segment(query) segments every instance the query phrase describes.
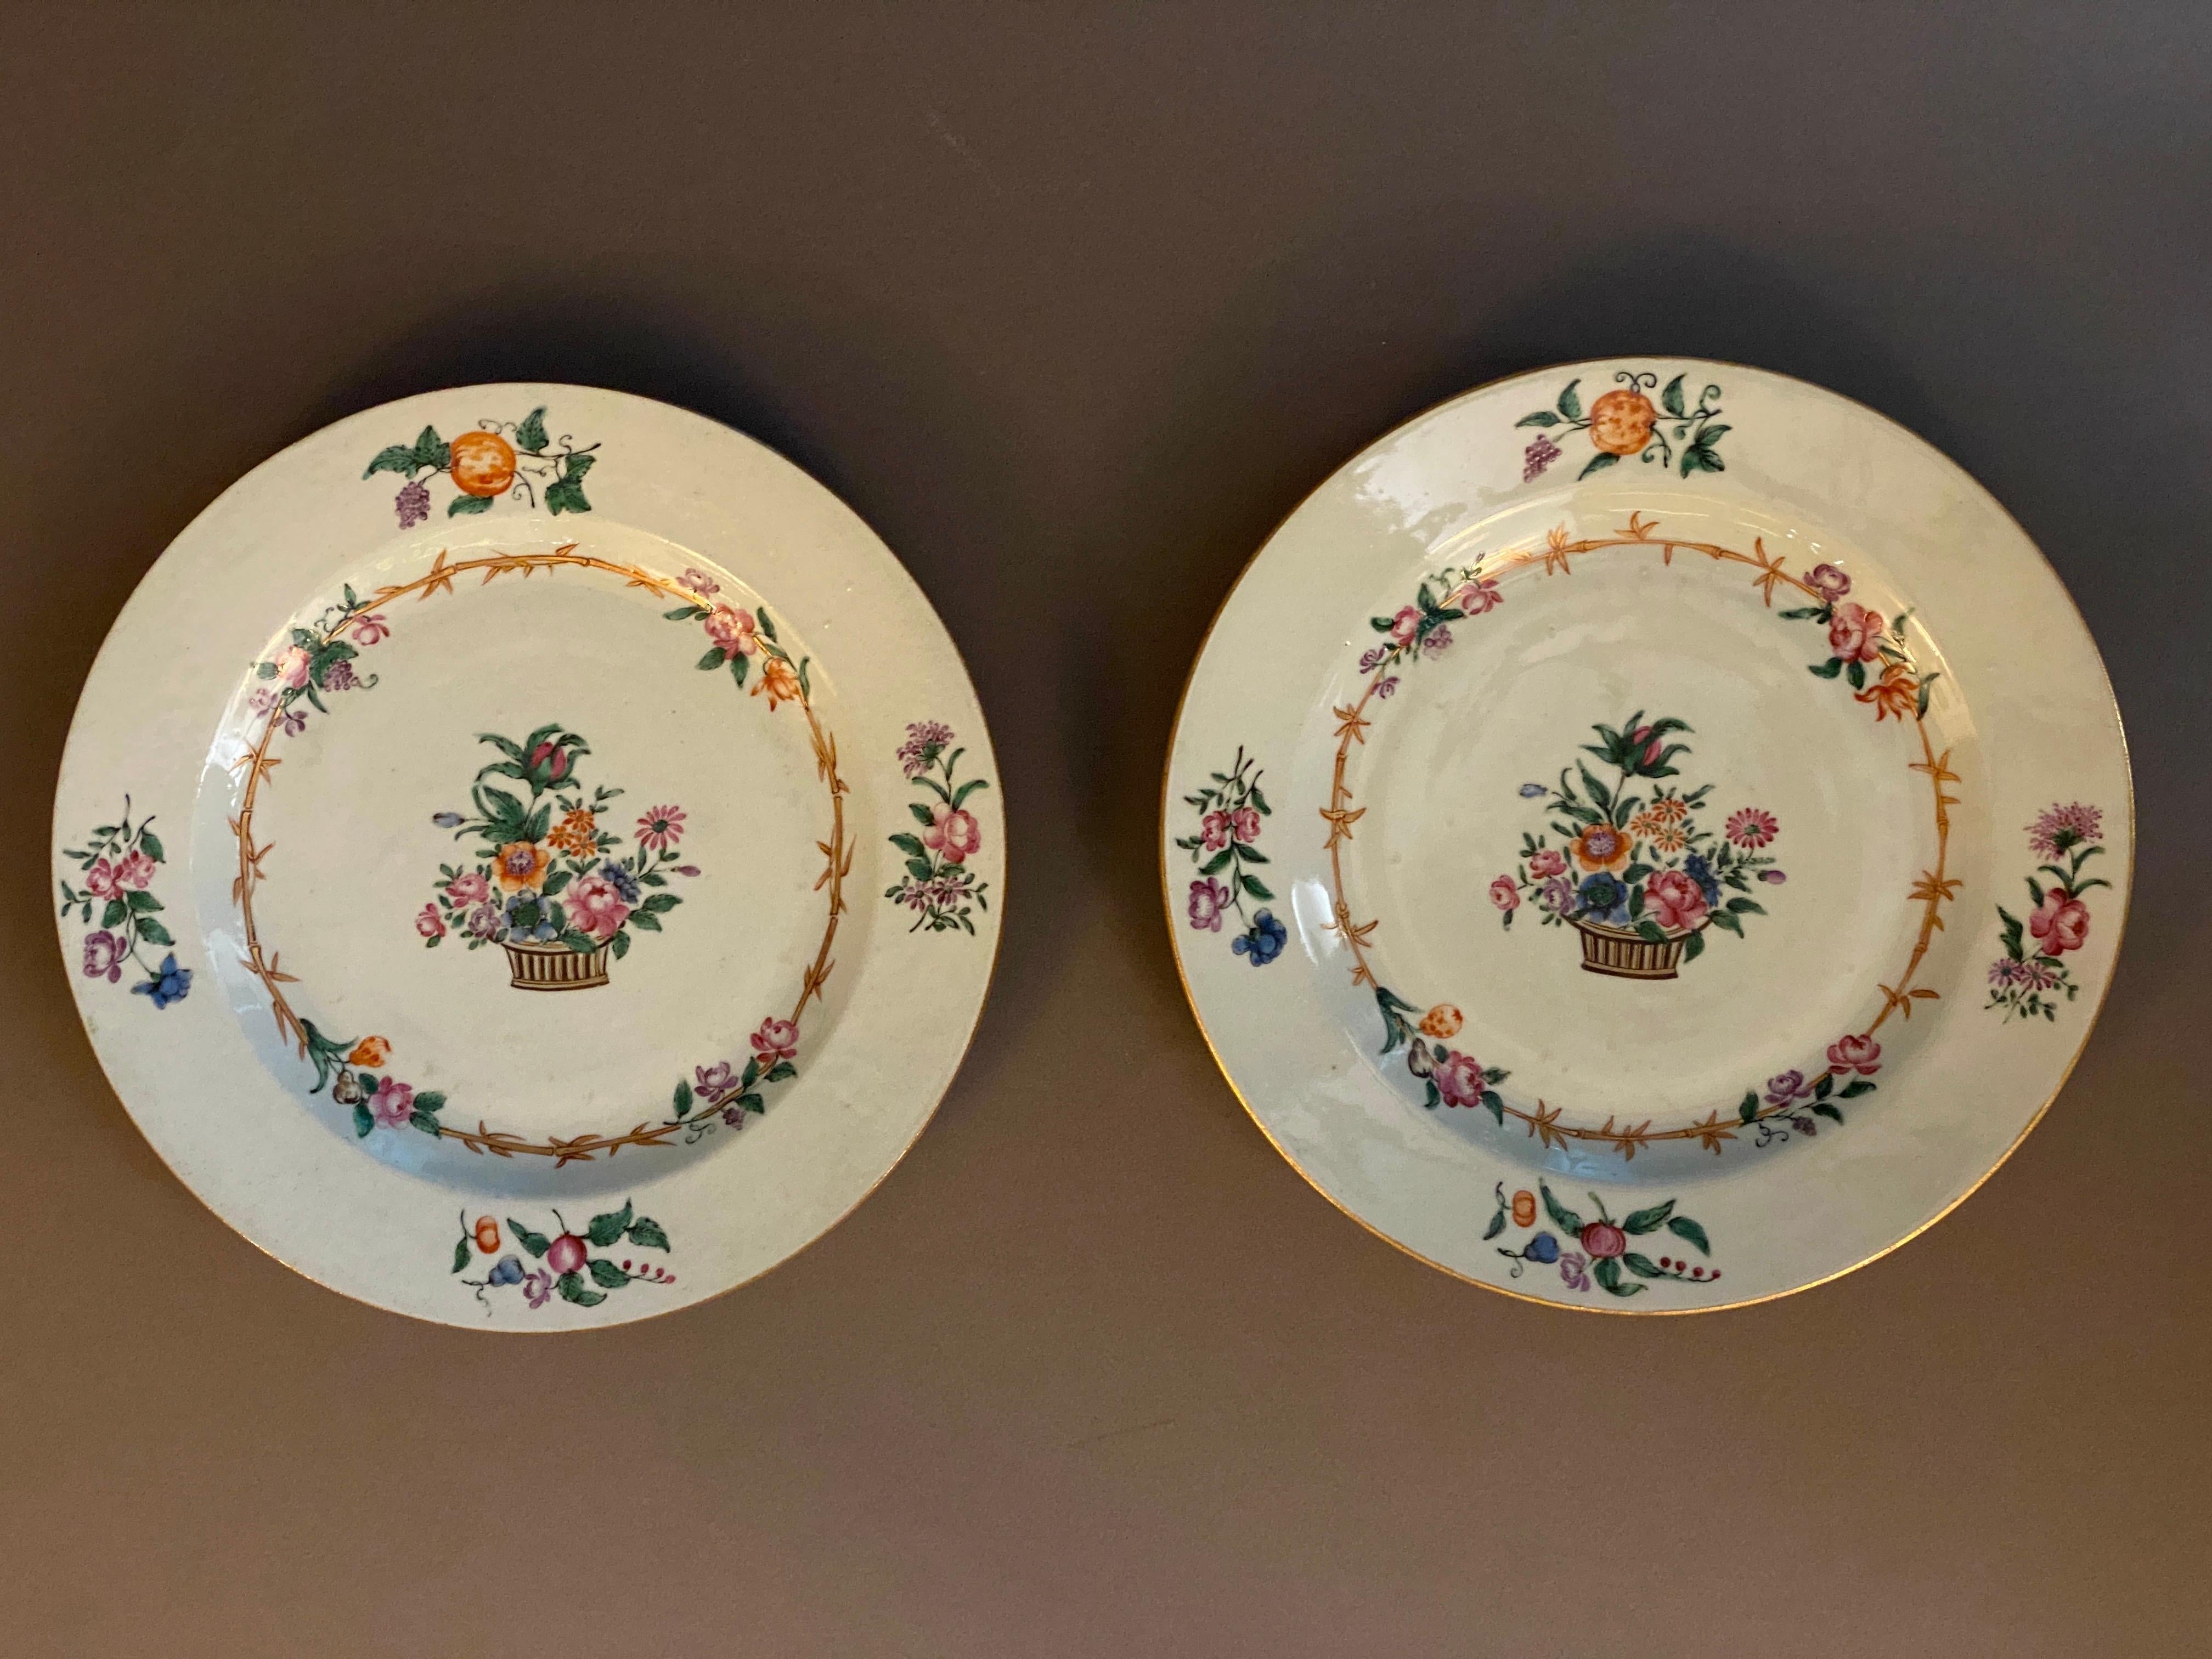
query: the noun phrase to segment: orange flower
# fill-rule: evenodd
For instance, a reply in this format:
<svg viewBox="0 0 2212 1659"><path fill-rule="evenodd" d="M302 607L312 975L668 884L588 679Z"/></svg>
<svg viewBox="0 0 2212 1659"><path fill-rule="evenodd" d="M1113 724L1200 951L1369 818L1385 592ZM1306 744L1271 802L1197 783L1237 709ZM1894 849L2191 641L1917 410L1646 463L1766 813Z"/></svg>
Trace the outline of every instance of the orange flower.
<svg viewBox="0 0 2212 1659"><path fill-rule="evenodd" d="M1419 1029L1425 1034L1433 1038L1446 1039L1456 1035L1462 1027L1463 1018L1461 1011L1452 1005L1438 1004L1428 1010L1419 1023Z"/></svg>
<svg viewBox="0 0 2212 1659"><path fill-rule="evenodd" d="M1680 797L1662 797L1655 799L1645 811L1656 822L1679 823L1687 819L1688 809Z"/></svg>
<svg viewBox="0 0 2212 1659"><path fill-rule="evenodd" d="M1629 860L1632 842L1628 833L1609 823L1602 822L1587 826L1570 845L1577 861L1585 872L1615 871L1624 866Z"/></svg>
<svg viewBox="0 0 2212 1659"><path fill-rule="evenodd" d="M500 1245L500 1234L497 1224L492 1217L488 1214L478 1217L473 1230L474 1241L480 1252L488 1255L495 1252Z"/></svg>
<svg viewBox="0 0 2212 1659"><path fill-rule="evenodd" d="M1648 442L1657 416L1652 404L1638 392L1624 387L1604 393L1592 404L1589 416L1589 434L1595 447L1620 457L1639 453Z"/></svg>
<svg viewBox="0 0 2212 1659"><path fill-rule="evenodd" d="M772 657L764 662L760 680L754 687L753 696L767 691L771 712L781 702L801 700L801 690L796 672L786 659Z"/></svg>
<svg viewBox="0 0 2212 1659"><path fill-rule="evenodd" d="M370 1036L361 1040L345 1057L347 1065L372 1067L382 1066L388 1058L391 1046L387 1039L380 1036Z"/></svg>
<svg viewBox="0 0 2212 1659"><path fill-rule="evenodd" d="M538 890L551 859L548 849L532 842L514 842L499 847L495 861L495 873L501 889L511 893L526 889Z"/></svg>
<svg viewBox="0 0 2212 1659"><path fill-rule="evenodd" d="M568 812L548 839L554 848L579 860L590 858L597 850L595 836L596 824L595 815L591 810L580 808Z"/></svg>
<svg viewBox="0 0 2212 1659"><path fill-rule="evenodd" d="M1534 1194L1526 1189L1519 1189L1513 1195L1511 1211L1513 1220L1516 1225L1524 1228L1534 1224L1536 1218L1536 1200Z"/></svg>
<svg viewBox="0 0 2212 1659"><path fill-rule="evenodd" d="M1661 827L1661 821L1647 809L1639 811L1630 819L1627 828L1632 836L1648 839L1654 837Z"/></svg>
<svg viewBox="0 0 2212 1659"><path fill-rule="evenodd" d="M459 434L451 442L449 455L450 473L456 486L468 495L489 498L501 494L514 483L517 459L513 447L497 433L477 430Z"/></svg>
<svg viewBox="0 0 2212 1659"><path fill-rule="evenodd" d="M1875 707L1877 722L1893 714L1900 721L1917 714L1918 684L1910 672L1899 664L1887 664L1879 682L1856 694L1856 700Z"/></svg>

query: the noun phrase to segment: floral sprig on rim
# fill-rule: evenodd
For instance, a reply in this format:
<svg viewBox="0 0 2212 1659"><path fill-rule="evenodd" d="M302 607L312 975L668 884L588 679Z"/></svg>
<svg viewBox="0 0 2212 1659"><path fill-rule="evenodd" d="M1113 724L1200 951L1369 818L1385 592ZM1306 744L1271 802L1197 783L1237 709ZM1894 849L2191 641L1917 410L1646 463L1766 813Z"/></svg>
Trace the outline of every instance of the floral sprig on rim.
<svg viewBox="0 0 2212 1659"><path fill-rule="evenodd" d="M133 994L146 996L158 1010L185 998L193 979L192 970L179 966L171 948L158 964L148 962L140 946L173 947L174 938L155 915L165 908L151 890L151 884L165 858L165 846L151 828L154 814L132 823L128 795L118 822L93 828L82 848L64 848L64 855L77 863L81 888L65 877L59 878L59 915L66 919L74 909L81 924L90 925L95 905L100 908L100 925L83 939L82 971L86 977L119 982L126 962L145 976L131 987Z"/></svg>
<svg viewBox="0 0 2212 1659"><path fill-rule="evenodd" d="M810 657L795 661L780 644L775 626L764 605L749 611L719 601L720 582L697 568L688 568L678 584L699 596L698 601L665 612L665 619L674 622L702 621L710 647L696 665L700 671L711 672L727 665L738 686L745 686L752 659L760 658L762 672L751 695L767 695L771 713L783 702L804 702L811 696Z"/></svg>
<svg viewBox="0 0 2212 1659"><path fill-rule="evenodd" d="M447 441L428 424L411 444L394 444L378 452L363 473L364 480L380 472L398 473L404 480L393 504L400 528L411 528L430 516L429 478L445 474L459 492L446 506L447 517L486 513L502 494L536 507L542 488L544 507L551 514L588 512L592 507L581 488L584 477L595 464L597 444L577 447L568 434L554 444L544 424L545 406L539 406L519 422L485 422Z"/></svg>
<svg viewBox="0 0 2212 1659"><path fill-rule="evenodd" d="M1527 799L1548 798L1552 830L1565 844L1553 848L1543 836L1524 834L1520 861L1490 884L1489 896L1509 929L1524 898L1534 903L1546 926L1588 925L1633 932L1656 945L1680 939L1686 962L1702 954L1705 930L1714 926L1742 938L1743 916L1766 913L1749 895L1752 879L1778 885L1787 877L1763 851L1780 833L1777 818L1763 808L1747 805L1729 813L1719 835L1700 825L1696 816L1713 788L1709 783L1687 792L1658 783L1649 798L1631 792L1632 783L1678 775L1672 761L1690 750L1674 734L1693 734L1686 722L1668 716L1646 722L1640 709L1616 726L1594 725L1599 742L1581 747L1619 775L1609 787L1579 758L1573 763L1581 790L1564 767L1555 785L1523 784L1518 793ZM1724 899L1723 886L1740 896Z"/></svg>
<svg viewBox="0 0 2212 1659"><path fill-rule="evenodd" d="M392 632L386 617L347 585L339 601L323 609L311 626L295 626L289 631L287 644L254 666L258 684L248 698L249 714L289 738L298 736L308 724L308 708L325 715L331 712L322 696L374 688L380 676L359 672L360 648L377 646Z"/></svg>
<svg viewBox="0 0 2212 1659"><path fill-rule="evenodd" d="M685 1145L693 1145L720 1126L742 1130L747 1112L764 1114L768 1107L760 1086L787 1082L797 1077L798 1029L793 1021L769 1018L764 1020L749 1040L753 1052L739 1070L726 1060L694 1068L694 1080L678 1080L673 1093L674 1120L686 1127Z"/></svg>
<svg viewBox="0 0 2212 1659"><path fill-rule="evenodd" d="M885 890L884 897L917 913L909 933L926 928L934 933L959 929L974 935L973 910L988 908L987 884L965 862L981 849L982 834L975 816L964 808L964 800L990 785L981 776L956 783L956 770L965 748L951 748L955 733L943 721L909 722L906 737L895 753L908 783L936 797L931 804L909 800L908 806L921 830L889 836L889 842L907 856L902 878Z"/></svg>
<svg viewBox="0 0 2212 1659"><path fill-rule="evenodd" d="M1763 1091L1747 1091L1737 1109L1740 1121L1756 1129L1755 1146L1761 1148L1788 1140L1793 1132L1809 1140L1818 1134L1817 1119L1825 1118L1841 1127L1846 1120L1837 1102L1858 1098L1875 1091L1878 1086L1869 1079L1881 1070L1881 1045L1868 1034L1847 1034L1827 1046L1827 1068L1808 1078L1802 1069L1792 1069L1769 1078Z"/></svg>
<svg viewBox="0 0 2212 1659"><path fill-rule="evenodd" d="M1544 1182L1539 1182L1544 1214L1559 1233L1540 1230L1520 1243L1518 1249L1498 1246L1498 1254L1513 1262L1509 1276L1521 1278L1528 1266L1556 1267L1567 1289L1586 1294L1593 1282L1613 1297L1626 1298L1644 1292L1649 1281L1717 1282L1723 1273L1667 1254L1656 1258L1630 1247L1632 1240L1664 1230L1711 1257L1711 1240L1699 1222L1677 1212L1675 1199L1632 1212L1615 1223L1598 1194L1589 1194L1598 1216L1592 1221L1561 1205ZM1538 1198L1522 1188L1508 1199L1500 1182L1496 1188L1498 1209L1482 1237L1495 1240L1510 1224L1524 1231L1536 1226Z"/></svg>
<svg viewBox="0 0 2212 1659"><path fill-rule="evenodd" d="M1857 701L1874 707L1877 723L1887 718L1925 720L1932 687L1942 678L1941 672L1920 675L1904 632L1910 611L1890 622L1881 612L1845 599L1851 589L1850 577L1832 563L1821 563L1808 573L1804 582L1821 596L1822 603L1778 611L1782 619L1808 621L1827 629L1830 653L1826 660L1808 665L1810 673L1823 678L1845 678Z"/></svg>
<svg viewBox="0 0 2212 1659"><path fill-rule="evenodd" d="M592 752L585 739L557 721L543 725L519 742L494 732L476 734L503 757L480 769L471 787L473 816L447 810L433 815L433 823L460 837L478 837L477 860L469 866L441 865L433 897L414 920L427 947L435 947L453 931L473 951L487 944L562 945L584 956L606 947L617 961L631 948L630 927L657 933L682 898L667 890L670 876L696 877L698 866L678 862L673 849L682 836L685 814L674 805L656 806L636 822L637 849L619 854L623 838L601 822L611 801L626 792L602 785L583 795L576 765ZM529 800L486 781L495 777L515 781L529 791Z"/></svg>
<svg viewBox="0 0 2212 1659"><path fill-rule="evenodd" d="M1442 568L1421 582L1413 602L1389 615L1370 617L1372 629L1388 636L1386 642L1364 652L1358 662L1362 674L1443 653L1454 641L1449 623L1488 612L1504 602L1496 580L1482 575L1476 566L1460 566ZM1395 684L1390 682L1381 690L1381 695L1389 696Z"/></svg>
<svg viewBox="0 0 2212 1659"><path fill-rule="evenodd" d="M1660 392L1660 406L1655 409L1647 393L1659 386L1656 374L1621 369L1614 374L1617 387L1597 397L1585 415L1576 380L1568 382L1552 408L1534 411L1516 422L1516 427L1542 428L1524 451L1522 482L1533 482L1564 454L1552 434L1586 431L1596 453L1579 471L1577 482L1632 455L1665 469L1679 461L1680 476L1686 478L1694 471L1726 470L1717 447L1731 427L1719 423L1721 388L1710 383L1702 389L1696 408L1689 408L1684 389L1686 376L1678 373Z"/></svg>
<svg viewBox="0 0 2212 1659"><path fill-rule="evenodd" d="M1986 1007L2002 1007L2006 1020L2041 1017L2054 1024L2060 998L2071 1002L2080 991L2063 956L2087 943L2092 918L2082 894L2112 884L2101 878L2082 878L2087 860L2101 854L2102 808L2077 802L2052 805L2027 827L2029 848L2046 860L2025 879L2033 907L2024 920L1997 905L2003 953L1988 970L1991 991ZM2051 878L2047 887L2037 876Z"/></svg>
<svg viewBox="0 0 2212 1659"><path fill-rule="evenodd" d="M1255 845L1272 809L1260 784L1262 772L1240 745L1230 771L1211 773L1211 783L1183 799L1200 815L1197 830L1176 841L1198 866L1198 878L1190 883L1187 900L1188 921L1194 929L1217 933L1231 910L1246 926L1231 939L1231 951L1256 968L1277 960L1287 942L1287 927L1266 907L1248 913L1244 901L1248 896L1265 907L1276 896L1250 869L1271 861Z"/></svg>
<svg viewBox="0 0 2212 1659"><path fill-rule="evenodd" d="M603 1304L608 1293L634 1283L670 1285L677 1276L662 1267L631 1257L594 1256L592 1250L610 1249L626 1240L635 1249L672 1252L667 1233L653 1218L637 1216L629 1200L619 1210L594 1216L581 1234L568 1231L557 1209L552 1212L557 1232L549 1236L509 1217L506 1224L516 1243L543 1265L526 1270L519 1255L502 1255L482 1279L462 1279L491 1315L487 1292L519 1286L530 1310L541 1309L554 1297L586 1308ZM454 1248L451 1273L458 1275L470 1264L472 1250L487 1256L500 1251L500 1224L489 1214L480 1215L472 1226L462 1212L460 1237Z"/></svg>

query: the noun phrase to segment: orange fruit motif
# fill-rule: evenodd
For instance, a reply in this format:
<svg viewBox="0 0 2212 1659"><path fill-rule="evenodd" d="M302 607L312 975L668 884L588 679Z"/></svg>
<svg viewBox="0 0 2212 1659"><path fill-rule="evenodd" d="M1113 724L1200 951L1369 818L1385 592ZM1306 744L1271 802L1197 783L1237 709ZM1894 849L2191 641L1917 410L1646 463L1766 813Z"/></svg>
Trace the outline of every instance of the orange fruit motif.
<svg viewBox="0 0 2212 1659"><path fill-rule="evenodd" d="M1439 1004L1428 1010L1420 1022L1419 1028L1423 1033L1435 1038L1448 1038L1456 1035L1462 1027L1463 1018L1460 1010L1452 1005Z"/></svg>
<svg viewBox="0 0 2212 1659"><path fill-rule="evenodd" d="M449 467L455 485L466 495L481 497L495 496L506 491L514 482L517 455L507 440L497 433L477 429L457 435L450 444Z"/></svg>
<svg viewBox="0 0 2212 1659"><path fill-rule="evenodd" d="M494 1218L487 1214L479 1217L474 1225L473 1235L475 1243L480 1252L489 1255L497 1250L500 1243L500 1235L498 1226Z"/></svg>
<svg viewBox="0 0 2212 1659"><path fill-rule="evenodd" d="M1512 1195L1512 1217L1516 1224L1522 1227L1533 1225L1536 1218L1536 1199L1534 1194L1525 1189L1520 1189Z"/></svg>
<svg viewBox="0 0 2212 1659"><path fill-rule="evenodd" d="M391 1046L388 1040L380 1036L370 1036L362 1039L346 1056L346 1063L356 1066L375 1066L382 1065L388 1057Z"/></svg>
<svg viewBox="0 0 2212 1659"><path fill-rule="evenodd" d="M1592 442L1598 449L1620 457L1640 453L1649 441L1657 415L1651 403L1639 392L1624 386L1601 395L1591 407L1589 429Z"/></svg>

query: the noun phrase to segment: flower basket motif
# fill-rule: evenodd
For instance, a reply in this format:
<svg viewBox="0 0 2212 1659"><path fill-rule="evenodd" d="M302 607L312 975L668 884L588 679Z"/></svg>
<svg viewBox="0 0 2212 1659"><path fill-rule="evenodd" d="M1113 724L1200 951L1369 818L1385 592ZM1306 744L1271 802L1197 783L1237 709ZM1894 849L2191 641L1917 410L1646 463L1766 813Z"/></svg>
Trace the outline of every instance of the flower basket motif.
<svg viewBox="0 0 2212 1659"><path fill-rule="evenodd" d="M502 757L482 768L471 787L472 814L441 811L433 822L479 844L474 863L441 865L434 894L414 920L428 949L458 936L471 951L495 942L503 947L513 988L538 993L585 989L608 984L610 963L626 957L635 931L658 933L682 898L669 890L670 878L697 876L698 867L678 861L686 814L676 805L655 805L635 821L635 849L623 853L624 837L607 826L611 802L624 792L601 785L583 794L577 764L592 752L582 737L556 722L542 726L519 742L493 732L477 734ZM527 799L492 780L510 780L529 792Z"/></svg>
<svg viewBox="0 0 2212 1659"><path fill-rule="evenodd" d="M1640 709L1616 726L1595 725L1599 742L1581 746L1616 776L1608 784L1578 757L1554 785L1523 784L1523 798L1547 799L1558 847L1542 835L1527 835L1516 868L1493 879L1488 892L1508 928L1525 900L1548 926L1569 926L1579 935L1583 970L1601 975L1649 981L1673 980L1683 963L1698 958L1712 927L1741 938L1744 917L1765 913L1749 895L1753 880L1778 885L1787 878L1763 852L1779 835L1777 819L1762 807L1745 806L1729 814L1720 834L1699 824L1712 786L1685 792L1657 781L1680 775L1673 760L1691 751L1676 736L1692 732L1687 723L1668 716L1646 721ZM1644 781L1654 786L1647 797L1637 788Z"/></svg>

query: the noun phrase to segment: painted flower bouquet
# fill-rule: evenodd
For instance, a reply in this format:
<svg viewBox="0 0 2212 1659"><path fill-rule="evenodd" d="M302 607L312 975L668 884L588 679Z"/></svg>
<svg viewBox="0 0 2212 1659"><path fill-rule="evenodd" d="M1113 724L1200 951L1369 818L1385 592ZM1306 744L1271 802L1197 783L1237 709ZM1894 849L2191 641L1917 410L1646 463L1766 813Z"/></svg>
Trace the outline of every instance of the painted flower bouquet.
<svg viewBox="0 0 2212 1659"><path fill-rule="evenodd" d="M626 956L635 930L659 933L665 916L683 901L667 889L670 877L696 877L697 867L675 861L686 815L677 805L656 805L636 821L635 851L620 853L623 840L603 822L611 802L624 792L600 785L582 794L576 763L592 752L583 738L556 722L540 726L520 742L493 733L478 734L503 757L481 769L471 787L472 816L441 811L432 820L460 838L474 836L480 842L475 864L441 865L434 896L415 918L428 948L455 934L472 951L495 942L504 946L515 988L547 991L586 988L608 982L608 961ZM488 780L509 779L527 788L528 799Z"/></svg>
<svg viewBox="0 0 2212 1659"><path fill-rule="evenodd" d="M895 756L910 785L933 797L929 801L909 800L908 808L919 827L918 832L893 834L887 840L906 856L902 879L885 890L884 896L915 912L917 918L908 931L943 932L957 928L974 935L973 911L988 908L988 886L965 861L982 847L980 824L963 802L974 793L990 787L981 776L956 784L955 773L965 748L953 748L953 730L939 720L911 721Z"/></svg>
<svg viewBox="0 0 2212 1659"><path fill-rule="evenodd" d="M1773 813L1749 805L1729 814L1718 835L1698 822L1712 787L1706 784L1686 793L1656 781L1679 775L1671 761L1690 750L1673 737L1692 730L1671 716L1646 722L1640 709L1616 726L1594 726L1600 742L1582 748L1619 775L1610 787L1578 758L1572 768L1582 787L1563 769L1557 785L1523 784L1523 798L1546 798L1560 847L1537 835L1526 835L1516 869L1492 880L1488 894L1508 928L1525 900L1541 915L1543 926L1570 926L1581 935L1584 970L1616 977L1674 979L1680 963L1702 954L1706 930L1717 927L1741 938L1743 916L1765 913L1748 895L1752 880L1778 885L1787 877L1764 852L1779 833ZM1632 790L1638 780L1655 783L1649 798Z"/></svg>
<svg viewBox="0 0 2212 1659"><path fill-rule="evenodd" d="M87 977L119 983L126 964L144 976L131 986L132 994L147 996L155 1008L163 1009L189 994L193 972L179 965L173 948L157 963L148 960L155 947L173 947L175 939L156 915L165 908L150 889L165 860L165 846L152 829L152 814L133 823L128 796L119 822L94 827L82 847L64 848L64 855L78 866L77 883L61 878L59 915L90 927L97 908L100 925L83 938L82 972Z"/></svg>
<svg viewBox="0 0 2212 1659"><path fill-rule="evenodd" d="M2023 919L1998 906L2003 955L1992 963L1988 975L1991 988L1988 1006L2004 1008L2006 1018L2041 1017L2054 1023L2060 1000L2072 1000L2079 992L2063 957L2087 942L2092 921L2083 895L2092 889L2111 885L2104 878L2082 877L2087 860L2101 854L2101 809L2076 802L2050 806L2027 827L2030 849L2047 860L2025 879L2033 907Z"/></svg>
<svg viewBox="0 0 2212 1659"><path fill-rule="evenodd" d="M1261 772L1240 746L1230 773L1212 772L1210 784L1184 799L1199 815L1197 831L1177 839L1175 845L1190 854L1200 877L1189 884L1186 907L1191 927L1217 933L1232 910L1243 927L1231 937L1231 951L1255 967L1267 965L1280 957L1287 940L1287 927L1266 907L1247 913L1245 898L1268 904L1276 896L1250 869L1271 861L1255 845L1272 809L1260 785Z"/></svg>

